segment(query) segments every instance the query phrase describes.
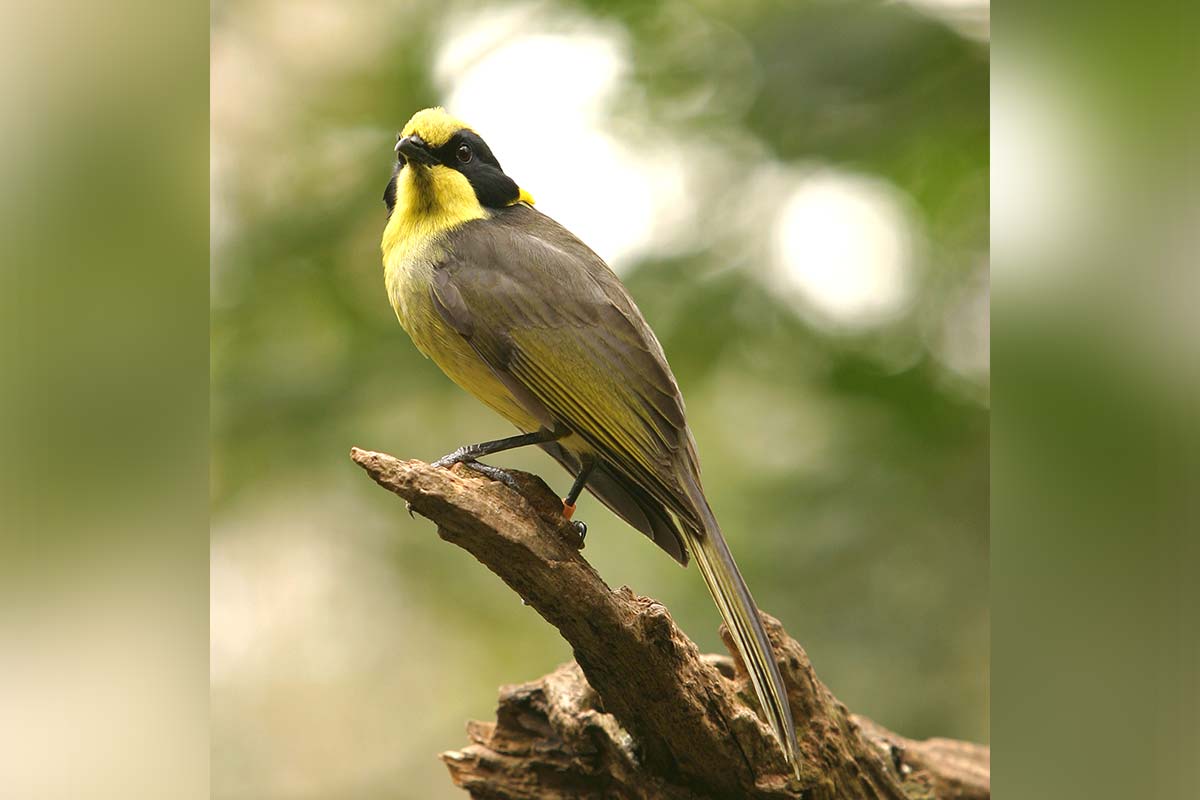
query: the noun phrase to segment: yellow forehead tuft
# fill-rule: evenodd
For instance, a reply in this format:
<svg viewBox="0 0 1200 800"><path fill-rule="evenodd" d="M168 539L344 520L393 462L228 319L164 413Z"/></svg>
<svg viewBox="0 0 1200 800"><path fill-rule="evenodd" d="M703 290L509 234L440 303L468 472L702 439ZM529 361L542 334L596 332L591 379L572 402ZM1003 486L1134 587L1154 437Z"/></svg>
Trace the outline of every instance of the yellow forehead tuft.
<svg viewBox="0 0 1200 800"><path fill-rule="evenodd" d="M433 107L417 112L403 128L401 135L406 136L417 134L427 143L434 148L443 146L448 142L453 134L463 129L472 130L467 124L452 116L441 107Z"/></svg>

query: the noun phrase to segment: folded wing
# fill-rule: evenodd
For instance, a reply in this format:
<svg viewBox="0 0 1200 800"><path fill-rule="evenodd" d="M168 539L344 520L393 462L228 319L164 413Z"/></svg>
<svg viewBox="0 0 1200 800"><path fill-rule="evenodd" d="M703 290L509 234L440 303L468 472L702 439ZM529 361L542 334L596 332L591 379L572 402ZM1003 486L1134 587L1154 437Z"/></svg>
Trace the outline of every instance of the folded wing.
<svg viewBox="0 0 1200 800"><path fill-rule="evenodd" d="M435 271L432 289L435 307L520 399L527 396L532 413L547 414L583 438L617 479L640 488L693 529L702 525L691 487L700 484L694 444L685 423L683 401L659 343L620 282L602 260L560 225L522 204L502 212L490 220L465 224L447 241L447 255Z"/></svg>

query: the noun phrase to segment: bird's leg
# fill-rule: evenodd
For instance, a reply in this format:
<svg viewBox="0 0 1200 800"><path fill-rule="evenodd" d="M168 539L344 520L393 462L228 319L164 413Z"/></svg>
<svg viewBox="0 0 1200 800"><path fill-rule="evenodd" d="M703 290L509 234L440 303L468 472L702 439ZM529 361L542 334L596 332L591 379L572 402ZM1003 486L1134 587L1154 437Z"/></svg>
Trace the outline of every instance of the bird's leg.
<svg viewBox="0 0 1200 800"><path fill-rule="evenodd" d="M525 446L548 442L560 438L562 434L544 428L532 433L522 434L497 440L463 446L432 463L436 467L444 467L451 466L456 463L465 463L474 461L479 457L488 455Z"/></svg>
<svg viewBox="0 0 1200 800"><path fill-rule="evenodd" d="M581 461L581 468L566 498L563 499L563 516L570 520L574 513L577 499L585 487L588 479L595 466L595 458L583 457ZM580 521L573 522L582 540L586 536L587 528L586 524Z"/></svg>
<svg viewBox="0 0 1200 800"><path fill-rule="evenodd" d="M570 520L575 510L575 503L586 485L588 479L595 465L595 459L584 457L581 463L581 468L566 498L563 499L563 515Z"/></svg>
<svg viewBox="0 0 1200 800"><path fill-rule="evenodd" d="M434 462L431 466L440 467L448 467L459 462L468 468L492 479L500 481L514 489L520 489L514 478L503 470L478 462L477 458L525 446L544 443L561 438L565 432L543 428L538 431L477 444L466 445Z"/></svg>

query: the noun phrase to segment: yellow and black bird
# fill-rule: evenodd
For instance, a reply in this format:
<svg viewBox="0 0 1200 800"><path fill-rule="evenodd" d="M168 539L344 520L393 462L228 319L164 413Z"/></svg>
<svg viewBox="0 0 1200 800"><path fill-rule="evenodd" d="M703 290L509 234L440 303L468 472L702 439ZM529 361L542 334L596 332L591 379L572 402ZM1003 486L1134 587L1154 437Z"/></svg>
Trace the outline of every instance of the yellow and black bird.
<svg viewBox="0 0 1200 800"><path fill-rule="evenodd" d="M539 445L576 477L563 505L568 518L584 488L682 564L694 557L740 652L769 723L794 769L797 763L797 741L785 687L753 600L704 495L694 439L687 425L683 400L660 344L623 285L602 259L562 226L533 208L533 198L505 173L488 146L476 132L438 107L416 113L398 136L396 168L384 196L389 216L381 242L386 288L400 322L418 348L458 384L515 425L521 435L461 448L435 463L444 467L458 462L503 481L508 475L475 459L515 447Z"/></svg>

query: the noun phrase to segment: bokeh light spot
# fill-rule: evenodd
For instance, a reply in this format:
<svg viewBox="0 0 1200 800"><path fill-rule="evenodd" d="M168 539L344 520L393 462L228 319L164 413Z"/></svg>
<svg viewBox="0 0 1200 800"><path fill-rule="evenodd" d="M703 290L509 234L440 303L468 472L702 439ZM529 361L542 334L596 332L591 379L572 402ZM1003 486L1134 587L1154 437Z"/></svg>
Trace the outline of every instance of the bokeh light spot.
<svg viewBox="0 0 1200 800"><path fill-rule="evenodd" d="M656 132L634 115L624 115L625 131L614 130L607 113L627 87L629 68L628 46L621 29L564 13L548 15L520 5L503 16L466 17L447 27L449 34L439 49L435 77L444 90L448 109L469 123L486 139L507 173L536 198L538 208L560 222L620 271L670 239L673 228L665 219L686 217L687 197L683 161L655 148ZM488 31L506 30L519 18L521 32L497 43ZM514 81L521 81L521 92L510 91Z"/></svg>
<svg viewBox="0 0 1200 800"><path fill-rule="evenodd" d="M777 274L781 288L819 321L838 327L867 327L895 318L908 307L913 291L912 233L907 206L897 189L879 179L831 170L823 170L802 179L783 204L776 221L774 239Z"/></svg>

